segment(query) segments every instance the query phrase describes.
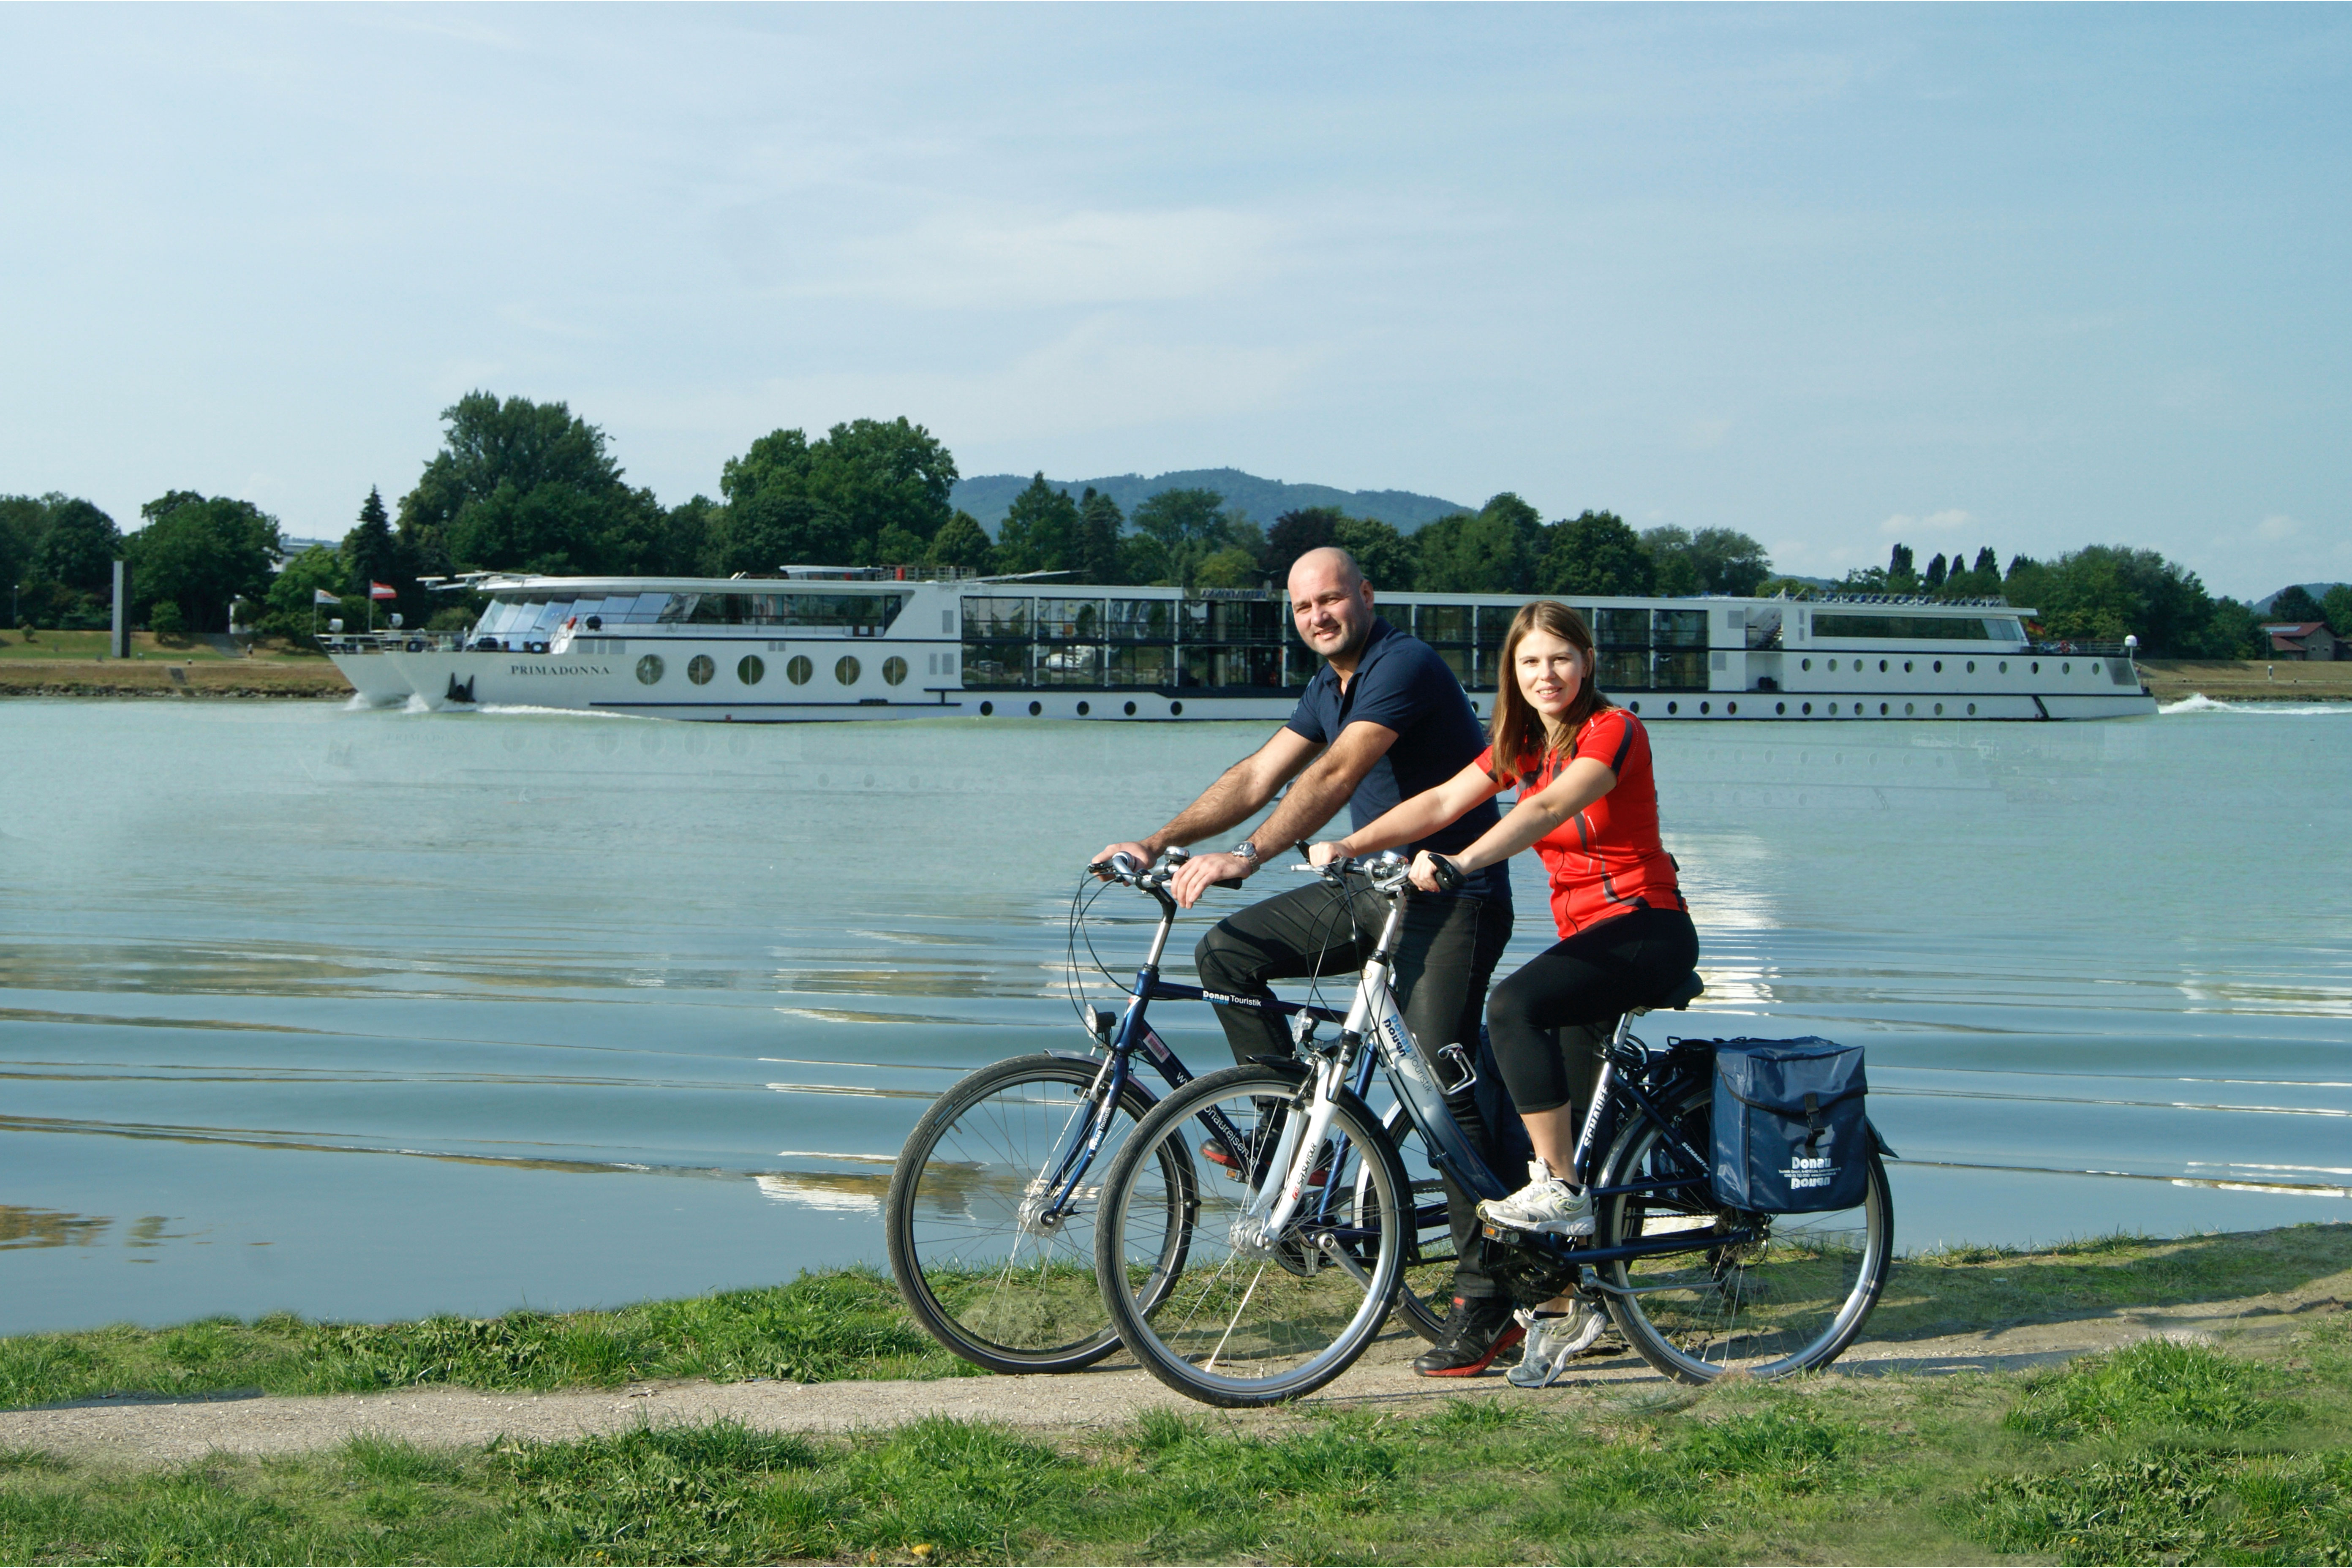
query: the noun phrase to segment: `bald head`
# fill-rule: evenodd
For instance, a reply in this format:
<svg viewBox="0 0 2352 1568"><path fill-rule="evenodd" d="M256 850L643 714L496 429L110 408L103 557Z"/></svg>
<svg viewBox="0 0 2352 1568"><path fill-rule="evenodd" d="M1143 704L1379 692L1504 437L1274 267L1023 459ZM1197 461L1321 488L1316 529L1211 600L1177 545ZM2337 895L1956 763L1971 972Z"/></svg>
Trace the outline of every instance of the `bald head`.
<svg viewBox="0 0 2352 1568"><path fill-rule="evenodd" d="M1373 594L1352 556L1341 548L1325 547L1307 552L1296 561L1288 576L1288 595L1295 626L1306 644L1331 662L1343 677L1351 674L1356 658L1371 633Z"/></svg>

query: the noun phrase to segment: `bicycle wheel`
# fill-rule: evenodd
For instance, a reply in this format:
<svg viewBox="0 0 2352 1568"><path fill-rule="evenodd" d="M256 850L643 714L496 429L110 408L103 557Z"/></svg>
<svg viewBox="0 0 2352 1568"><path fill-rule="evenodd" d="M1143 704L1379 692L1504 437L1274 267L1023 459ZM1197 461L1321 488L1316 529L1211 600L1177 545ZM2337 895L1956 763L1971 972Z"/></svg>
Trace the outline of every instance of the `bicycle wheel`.
<svg viewBox="0 0 2352 1568"><path fill-rule="evenodd" d="M1162 1383L1204 1403L1228 1406L1264 1405L1311 1393L1345 1371L1379 1332L1392 1305L1402 1258L1412 1195L1402 1165L1372 1113L1351 1094L1336 1104L1315 1182L1292 1221L1271 1237L1248 1235L1247 1209L1262 1185L1287 1179L1276 1157L1304 1070L1276 1064L1253 1064L1209 1075L1170 1095L1142 1121L1110 1169L1096 1235L1097 1279L1113 1321L1129 1349ZM1200 1146L1212 1136L1239 1152L1238 1168L1208 1159Z"/></svg>
<svg viewBox="0 0 2352 1568"><path fill-rule="evenodd" d="M891 1271L912 1314L949 1351L991 1371L1008 1373L1076 1370L1111 1353L1119 1342L1095 1284L1093 1228L1104 1173L1152 1102L1147 1092L1130 1080L1076 1194L1079 1207L1047 1226L1032 1213L1063 1153L1083 1139L1097 1103L1091 1091L1099 1075L1100 1061L1038 1053L1000 1062L965 1077L937 1100L910 1133L894 1169L885 1215Z"/></svg>
<svg viewBox="0 0 2352 1568"><path fill-rule="evenodd" d="M1597 1245L1604 1247L1646 1237L1761 1227L1759 1239L1600 1265L1601 1279L1630 1294L1608 1293L1608 1310L1630 1346L1661 1373L1685 1382L1705 1384L1733 1369L1766 1380L1826 1365L1853 1342L1879 1298L1892 1257L1892 1205L1881 1161L1871 1150L1864 1202L1848 1210L1812 1214L1758 1215L1719 1207L1706 1184L1601 1199L1596 1217ZM1683 1156L1645 1116L1620 1133L1604 1165L1603 1186L1706 1175L1706 1166ZM1698 1088L1673 1101L1667 1114L1685 1142L1702 1157L1710 1148L1711 1090Z"/></svg>

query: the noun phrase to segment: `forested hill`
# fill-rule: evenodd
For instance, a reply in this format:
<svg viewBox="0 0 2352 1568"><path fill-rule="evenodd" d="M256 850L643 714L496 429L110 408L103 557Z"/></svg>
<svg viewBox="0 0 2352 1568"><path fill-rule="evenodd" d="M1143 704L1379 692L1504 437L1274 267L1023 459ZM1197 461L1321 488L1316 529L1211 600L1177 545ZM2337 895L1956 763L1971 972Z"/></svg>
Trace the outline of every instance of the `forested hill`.
<svg viewBox="0 0 2352 1568"><path fill-rule="evenodd" d="M1290 483L1263 479L1232 468L1170 472L1152 478L1129 474L1067 481L1048 479L1047 484L1079 497L1087 487L1110 497L1126 514L1154 494L1173 489L1207 489L1223 495L1227 507L1266 527L1284 512L1317 507L1334 507L1351 515L1382 521L1407 533L1437 517L1476 510L1448 500L1398 490L1349 491L1324 485ZM969 512L994 535L1016 494L1031 482L1031 476L1003 474L959 479L951 491L950 504Z"/></svg>

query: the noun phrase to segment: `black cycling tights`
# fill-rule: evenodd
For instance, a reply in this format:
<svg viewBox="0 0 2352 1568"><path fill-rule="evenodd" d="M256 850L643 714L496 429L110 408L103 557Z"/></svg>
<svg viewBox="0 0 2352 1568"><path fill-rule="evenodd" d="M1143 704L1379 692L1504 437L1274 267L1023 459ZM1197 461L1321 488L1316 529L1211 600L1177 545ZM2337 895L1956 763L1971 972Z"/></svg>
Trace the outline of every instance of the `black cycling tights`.
<svg viewBox="0 0 2352 1568"><path fill-rule="evenodd" d="M1573 1103L1580 1110L1588 1103L1599 1064L1580 1032L1561 1037L1568 1026L1611 1022L1628 1009L1654 1001L1691 972L1699 955L1695 927L1685 910L1640 909L1586 928L1549 949L1495 986L1486 1005L1489 1031L1498 1067L1520 1113L1546 1112Z"/></svg>

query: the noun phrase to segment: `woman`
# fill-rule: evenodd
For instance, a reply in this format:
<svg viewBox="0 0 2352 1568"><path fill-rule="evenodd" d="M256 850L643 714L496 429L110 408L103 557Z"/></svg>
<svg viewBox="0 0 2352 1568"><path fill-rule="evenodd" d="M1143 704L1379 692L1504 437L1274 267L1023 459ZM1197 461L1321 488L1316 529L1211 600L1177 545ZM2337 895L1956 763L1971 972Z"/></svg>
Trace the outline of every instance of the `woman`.
<svg viewBox="0 0 2352 1568"><path fill-rule="evenodd" d="M1486 1219L1514 1228L1570 1237L1592 1234L1591 1200L1571 1182L1576 1133L1598 1078L1599 1059L1578 1026L1601 1023L1659 997L1694 969L1699 948L1672 860L1661 846L1650 747L1643 725L1597 690L1592 637L1576 611L1551 601L1524 605L1507 631L1489 749L1454 779L1402 803L1365 827L1308 851L1316 864L1414 842L1509 786L1519 786L1519 802L1501 822L1456 856L1416 855L1410 877L1423 890L1437 891L1440 858L1462 874L1492 866L1533 845L1546 867L1559 942L1494 988L1486 1017L1496 1058L1537 1153L1525 1188L1478 1206ZM1600 1332L1601 1314L1564 1296L1536 1310L1516 1382L1550 1381L1567 1356L1584 1350Z"/></svg>

